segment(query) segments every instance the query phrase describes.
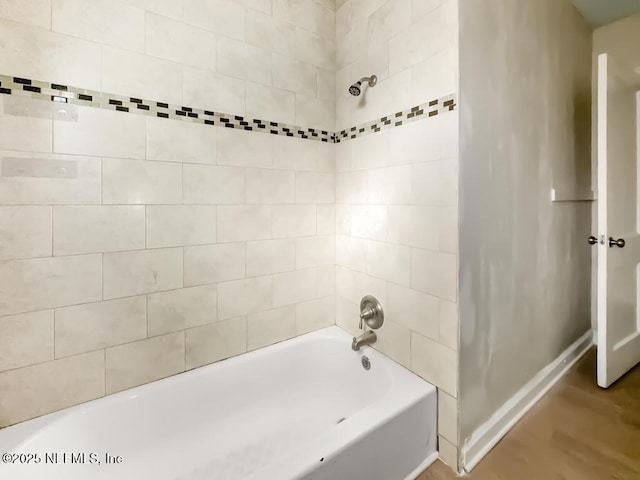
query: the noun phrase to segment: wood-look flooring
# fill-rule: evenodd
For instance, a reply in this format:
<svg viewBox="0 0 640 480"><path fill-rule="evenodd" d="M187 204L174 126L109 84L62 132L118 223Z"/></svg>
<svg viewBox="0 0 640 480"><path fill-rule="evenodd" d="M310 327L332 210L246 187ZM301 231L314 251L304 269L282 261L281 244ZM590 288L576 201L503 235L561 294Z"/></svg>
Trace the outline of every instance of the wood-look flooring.
<svg viewBox="0 0 640 480"><path fill-rule="evenodd" d="M640 364L605 391L596 385L596 348L587 353L524 417L465 478L478 480L640 480ZM457 478L449 467L438 461L419 476L416 480L451 480Z"/></svg>

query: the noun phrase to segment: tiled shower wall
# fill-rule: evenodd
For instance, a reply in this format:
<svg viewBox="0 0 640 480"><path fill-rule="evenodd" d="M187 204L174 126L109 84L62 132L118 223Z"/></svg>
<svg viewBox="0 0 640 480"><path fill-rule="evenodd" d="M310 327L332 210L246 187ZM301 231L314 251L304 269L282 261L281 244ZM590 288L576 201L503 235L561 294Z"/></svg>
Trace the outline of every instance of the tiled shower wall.
<svg viewBox="0 0 640 480"><path fill-rule="evenodd" d="M334 323L335 259L335 145L331 144L76 105L25 98L14 93L0 98L0 427L190 369ZM0 3L0 74L20 77L277 122L334 130L335 14L331 1L257 0L5 0Z"/></svg>
<svg viewBox="0 0 640 480"><path fill-rule="evenodd" d="M375 346L439 388L439 455L452 466L456 465L457 449L458 325L457 302L458 243L457 176L458 112L454 110L387 130L339 143L336 150L337 253L337 324L357 335L359 300L365 294L372 293L380 299L385 309L385 325L377 332L379 340ZM339 0L336 14L337 54L336 107L338 130L375 119L457 92L457 0ZM349 96L347 89L352 82L371 74L378 75L378 83L372 90L365 87L360 97Z"/></svg>

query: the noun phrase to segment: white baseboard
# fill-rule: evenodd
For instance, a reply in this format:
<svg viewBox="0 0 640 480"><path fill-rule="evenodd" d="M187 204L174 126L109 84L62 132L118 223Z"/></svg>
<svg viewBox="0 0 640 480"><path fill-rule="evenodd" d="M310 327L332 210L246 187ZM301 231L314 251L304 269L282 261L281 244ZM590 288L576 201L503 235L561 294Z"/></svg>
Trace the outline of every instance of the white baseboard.
<svg viewBox="0 0 640 480"><path fill-rule="evenodd" d="M529 382L501 407L464 442L461 453L462 463L461 467L468 474L479 462L498 442L579 359L586 353L593 343L592 331L588 331L562 353L559 357L533 377Z"/></svg>

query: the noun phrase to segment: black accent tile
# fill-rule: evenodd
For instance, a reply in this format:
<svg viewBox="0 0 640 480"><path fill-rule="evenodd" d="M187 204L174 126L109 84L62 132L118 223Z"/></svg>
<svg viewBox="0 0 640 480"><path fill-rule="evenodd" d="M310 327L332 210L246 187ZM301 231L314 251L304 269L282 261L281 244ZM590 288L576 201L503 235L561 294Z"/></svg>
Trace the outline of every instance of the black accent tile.
<svg viewBox="0 0 640 480"><path fill-rule="evenodd" d="M376 132L378 132L382 129L378 128L375 128L374 131Z"/></svg>
<svg viewBox="0 0 640 480"><path fill-rule="evenodd" d="M204 113L206 115L213 116L214 114L214 112L212 111L205 110Z"/></svg>
<svg viewBox="0 0 640 480"><path fill-rule="evenodd" d="M381 120L381 122L386 122L388 119L388 117L384 116L386 117L382 117Z"/></svg>
<svg viewBox="0 0 640 480"><path fill-rule="evenodd" d="M437 116L438 115L438 111L436 110L432 111L431 110L428 114L429 117Z"/></svg>
<svg viewBox="0 0 640 480"><path fill-rule="evenodd" d="M24 84L23 86L23 90L25 91L29 91L39 93L41 93L41 88L39 87L28 84Z"/></svg>
<svg viewBox="0 0 640 480"><path fill-rule="evenodd" d="M278 132L277 130L270 130L271 135L272 134L276 134L277 136Z"/></svg>
<svg viewBox="0 0 640 480"><path fill-rule="evenodd" d="M312 135L314 138L319 136L318 135L316 132L315 132L313 132Z"/></svg>
<svg viewBox="0 0 640 480"><path fill-rule="evenodd" d="M304 133L301 137L301 138L306 139L310 138L306 135Z"/></svg>
<svg viewBox="0 0 640 480"><path fill-rule="evenodd" d="M398 112L395 114L395 118L398 118L402 116L402 112Z"/></svg>
<svg viewBox="0 0 640 480"><path fill-rule="evenodd" d="M355 139L356 137L355 133L354 135L351 135L351 139Z"/></svg>
<svg viewBox="0 0 640 480"><path fill-rule="evenodd" d="M314 128L310 128L308 129L310 133L316 132L315 131L315 129Z"/></svg>
<svg viewBox="0 0 640 480"><path fill-rule="evenodd" d="M169 117L168 113L161 112L157 112L157 117L164 118L169 118Z"/></svg>
<svg viewBox="0 0 640 480"><path fill-rule="evenodd" d="M283 132L290 132L290 129L286 127L284 127L282 128Z"/></svg>
<svg viewBox="0 0 640 480"><path fill-rule="evenodd" d="M351 128L351 131L356 131L356 127L355 126Z"/></svg>
<svg viewBox="0 0 640 480"><path fill-rule="evenodd" d="M188 111L188 116L192 118L199 118L199 115L197 113L189 112Z"/></svg>
<svg viewBox="0 0 640 480"><path fill-rule="evenodd" d="M230 122L231 121L227 118L221 118L221 121L226 124Z"/></svg>
<svg viewBox="0 0 640 480"><path fill-rule="evenodd" d="M389 120L387 120L383 123L386 125L392 124L391 123L391 121Z"/></svg>
<svg viewBox="0 0 640 480"><path fill-rule="evenodd" d="M244 130L251 131L253 130L253 127L247 126L246 127L245 125Z"/></svg>
<svg viewBox="0 0 640 480"><path fill-rule="evenodd" d="M151 108L147 105L141 104L137 104L137 109L143 110L147 110L147 111Z"/></svg>
<svg viewBox="0 0 640 480"><path fill-rule="evenodd" d="M205 119L204 122L204 124L209 125L215 125L215 122L212 120Z"/></svg>
<svg viewBox="0 0 640 480"><path fill-rule="evenodd" d="M29 79L18 77L13 77L13 82L18 84L27 85L31 85L31 80Z"/></svg>
<svg viewBox="0 0 640 480"><path fill-rule="evenodd" d="M131 97L130 98L130 102L135 103L140 103L138 104L142 103L142 99Z"/></svg>
<svg viewBox="0 0 640 480"><path fill-rule="evenodd" d="M244 117L240 116L234 116L235 120L241 121L244 120Z"/></svg>
<svg viewBox="0 0 640 480"><path fill-rule="evenodd" d="M438 104L438 100L433 100L429 102L429 106L434 106Z"/></svg>
<svg viewBox="0 0 640 480"><path fill-rule="evenodd" d="M450 107L449 105L449 111L453 111L455 109L455 105L451 105Z"/></svg>
<svg viewBox="0 0 640 480"><path fill-rule="evenodd" d="M411 112L417 112L415 111L419 110L419 106L414 106L416 107L412 107Z"/></svg>
<svg viewBox="0 0 640 480"><path fill-rule="evenodd" d="M451 106L454 104L454 100L448 100L444 102L443 105L444 106L446 107Z"/></svg>
<svg viewBox="0 0 640 480"><path fill-rule="evenodd" d="M360 128L359 131L361 133L362 133L366 130L364 128Z"/></svg>
<svg viewBox="0 0 640 480"><path fill-rule="evenodd" d="M407 116L408 119L412 118L416 115L415 114L413 111L411 114L410 112Z"/></svg>
<svg viewBox="0 0 640 480"><path fill-rule="evenodd" d="M240 121L240 125L243 126L249 126L249 123L245 121Z"/></svg>
<svg viewBox="0 0 640 480"><path fill-rule="evenodd" d="M327 135L329 133L327 131L323 130L321 131L323 135Z"/></svg>
<svg viewBox="0 0 640 480"><path fill-rule="evenodd" d="M183 106L182 105L181 110L187 112L192 112L193 110L193 109L189 107L185 107Z"/></svg>
<svg viewBox="0 0 640 480"><path fill-rule="evenodd" d="M258 125L258 128L261 129L265 129L266 127L266 125L262 124Z"/></svg>
<svg viewBox="0 0 640 480"><path fill-rule="evenodd" d="M229 123L225 123L224 126L227 128L235 128L233 124Z"/></svg>
<svg viewBox="0 0 640 480"><path fill-rule="evenodd" d="M321 141L326 143L329 141L325 138L324 137Z"/></svg>
<svg viewBox="0 0 640 480"><path fill-rule="evenodd" d="M293 133L289 132L288 133L287 131L286 136L291 137L295 136L294 135Z"/></svg>
<svg viewBox="0 0 640 480"><path fill-rule="evenodd" d="M270 124L270 126L276 126L277 128L278 124L277 122L269 122Z"/></svg>
<svg viewBox="0 0 640 480"><path fill-rule="evenodd" d="M397 121L396 123L395 121L395 126L400 126L404 123L401 121Z"/></svg>
<svg viewBox="0 0 640 480"><path fill-rule="evenodd" d="M63 91L67 91L68 89L68 87L64 85L52 83L51 85L51 89Z"/></svg>
<svg viewBox="0 0 640 480"><path fill-rule="evenodd" d="M179 110L177 110L175 111L176 115L187 117L186 116L186 112Z"/></svg>
<svg viewBox="0 0 640 480"><path fill-rule="evenodd" d="M122 105L122 101L113 99L109 99L109 105L116 105L120 106Z"/></svg>
<svg viewBox="0 0 640 480"><path fill-rule="evenodd" d="M417 111L416 114L417 115L422 115L424 114L424 110L422 109L421 109Z"/></svg>
<svg viewBox="0 0 640 480"><path fill-rule="evenodd" d="M10 88L4 88L0 87L0 94L11 94L11 92L12 92Z"/></svg>
<svg viewBox="0 0 640 480"><path fill-rule="evenodd" d="M78 99L80 100L89 101L93 101L93 97L90 95L82 94L78 94Z"/></svg>
<svg viewBox="0 0 640 480"><path fill-rule="evenodd" d="M120 106L116 106L116 110L122 112L129 112L129 108L127 107Z"/></svg>
<svg viewBox="0 0 640 480"><path fill-rule="evenodd" d="M166 103L160 102L156 102L156 106L160 108L167 108L170 106Z"/></svg>

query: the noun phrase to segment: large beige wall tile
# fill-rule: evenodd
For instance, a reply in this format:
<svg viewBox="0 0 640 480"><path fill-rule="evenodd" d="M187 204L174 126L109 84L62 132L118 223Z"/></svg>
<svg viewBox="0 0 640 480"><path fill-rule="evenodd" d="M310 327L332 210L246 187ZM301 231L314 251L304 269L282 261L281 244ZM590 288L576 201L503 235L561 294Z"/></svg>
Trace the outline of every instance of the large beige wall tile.
<svg viewBox="0 0 640 480"><path fill-rule="evenodd" d="M387 301L385 307L385 317L397 324L404 326L423 335L435 340L439 340L439 299L433 296L422 293L412 289L389 283L387 286Z"/></svg>
<svg viewBox="0 0 640 480"><path fill-rule="evenodd" d="M277 274L273 275L273 306L275 307L297 303L310 300L317 296L317 271L314 267L309 269Z"/></svg>
<svg viewBox="0 0 640 480"><path fill-rule="evenodd" d="M145 52L150 55L186 65L190 65L215 71L216 59L216 36L211 32L185 24L181 21L168 18L166 16L147 13L146 18Z"/></svg>
<svg viewBox="0 0 640 480"><path fill-rule="evenodd" d="M295 319L296 311L294 305L249 315L247 318L247 346L249 350L263 347L281 341L291 338L296 335L296 326Z"/></svg>
<svg viewBox="0 0 640 480"><path fill-rule="evenodd" d="M184 183L184 203L189 204L231 204L244 203L245 199L245 173L243 168L214 166L192 165L183 165Z"/></svg>
<svg viewBox="0 0 640 480"><path fill-rule="evenodd" d="M148 336L154 336L216 322L217 318L217 285L205 285L201 286L156 293L148 295Z"/></svg>
<svg viewBox="0 0 640 480"><path fill-rule="evenodd" d="M156 160L189 163L216 164L216 145L217 129L209 125L200 124L168 119L150 117L146 118L146 159L151 160Z"/></svg>
<svg viewBox="0 0 640 480"><path fill-rule="evenodd" d="M230 242L260 240L271 238L271 226L272 212L270 206L260 205L220 205L217 211L217 238L219 243Z"/></svg>
<svg viewBox="0 0 640 480"><path fill-rule="evenodd" d="M246 91L246 115L251 118L268 119L272 121L281 122L288 124L295 124L295 93L290 91L247 81L245 85Z"/></svg>
<svg viewBox="0 0 640 480"><path fill-rule="evenodd" d="M216 242L216 205L147 205L146 210L146 247L151 248L207 244Z"/></svg>
<svg viewBox="0 0 640 480"><path fill-rule="evenodd" d="M152 12L172 18L182 20L183 16L183 1L167 0L120 0L124 3L141 8L146 10Z"/></svg>
<svg viewBox="0 0 640 480"><path fill-rule="evenodd" d="M331 173L296 172L296 203L307 204L331 204L335 203L335 175Z"/></svg>
<svg viewBox="0 0 640 480"><path fill-rule="evenodd" d="M147 333L146 298L141 296L55 309L55 350L56 358L60 358L139 340L146 337Z"/></svg>
<svg viewBox="0 0 640 480"><path fill-rule="evenodd" d="M411 249L411 288L433 295L446 300L456 301L457 295L457 256L452 254L448 254L419 249Z"/></svg>
<svg viewBox="0 0 640 480"><path fill-rule="evenodd" d="M77 256L6 261L0 263L0 315L5 315L89 302L100 300L102 296L102 260L101 255L83 255Z"/></svg>
<svg viewBox="0 0 640 480"><path fill-rule="evenodd" d="M106 390L107 394L113 393L147 383L185 371L185 349L184 332L182 331L106 349Z"/></svg>
<svg viewBox="0 0 640 480"><path fill-rule="evenodd" d="M218 112L223 112L238 115L245 115L245 81L206 70L183 66L183 103Z"/></svg>
<svg viewBox="0 0 640 480"><path fill-rule="evenodd" d="M453 397L457 398L458 360L457 352L442 345L419 334L411 332L411 369L416 373L429 382L440 388Z"/></svg>
<svg viewBox="0 0 640 480"><path fill-rule="evenodd" d="M184 21L189 24L197 26L211 31L225 37L244 40L245 36L245 9L241 6L229 0L184 0Z"/></svg>
<svg viewBox="0 0 640 480"><path fill-rule="evenodd" d="M438 434L447 439L454 445L458 445L457 434L457 417L458 413L457 408L457 400L446 393L442 390L438 390Z"/></svg>
<svg viewBox="0 0 640 480"><path fill-rule="evenodd" d="M454 470L457 470L458 466L458 448L454 445L443 436L438 436L438 449L439 457L443 462Z"/></svg>
<svg viewBox="0 0 640 480"><path fill-rule="evenodd" d="M335 322L335 296L330 296L296 304L296 335L300 335L333 325Z"/></svg>
<svg viewBox="0 0 640 480"><path fill-rule="evenodd" d="M301 269L325 265L331 265L335 264L336 253L335 246L335 235L300 237L296 239L296 269Z"/></svg>
<svg viewBox="0 0 640 480"><path fill-rule="evenodd" d="M53 310L44 311L0 317L0 372L42 362L53 360L54 344L53 327L54 321Z"/></svg>
<svg viewBox="0 0 640 480"><path fill-rule="evenodd" d="M99 204L101 200L101 159L88 157L56 155L22 152L5 152L0 153L2 165L2 176L0 176L0 204L7 205L86 204ZM0 123L6 117L0 116ZM7 136L14 135L9 130Z"/></svg>
<svg viewBox="0 0 640 480"><path fill-rule="evenodd" d="M185 286L191 286L240 279L245 277L246 267L246 243L231 243L229 244L196 246L184 248L184 280Z"/></svg>
<svg viewBox="0 0 640 480"><path fill-rule="evenodd" d="M51 119L47 118L37 118L22 116L11 115L4 113L0 115L0 124L3 134L0 138L0 149L14 151L27 151L48 152L52 152L53 136L53 123ZM6 112L5 106L9 103L4 98L0 98L0 112Z"/></svg>
<svg viewBox="0 0 640 480"><path fill-rule="evenodd" d="M25 207L0 207L0 260L39 257L50 256L52 251L51 247L52 231L52 207L23 206Z"/></svg>
<svg viewBox="0 0 640 480"><path fill-rule="evenodd" d="M104 254L104 298L107 299L181 288L183 284L183 253L181 248L147 250Z"/></svg>
<svg viewBox="0 0 640 480"><path fill-rule="evenodd" d="M271 305L272 277L268 276L264 276L229 282L220 283L218 286L218 315L221 320L232 318L270 309Z"/></svg>
<svg viewBox="0 0 640 480"><path fill-rule="evenodd" d="M246 174L246 202L250 204L282 204L293 203L295 198L295 193L294 172L289 171L265 169L247 169Z"/></svg>
<svg viewBox="0 0 640 480"><path fill-rule="evenodd" d="M204 326L186 330L186 368L190 369L198 367L243 353L247 351L247 325L245 317L239 317Z"/></svg>
<svg viewBox="0 0 640 480"><path fill-rule="evenodd" d="M94 0L90 3L79 0L52 0L51 8L52 18L52 30L74 37L82 38L96 42L136 51L143 51L144 45L145 12L141 9L108 0Z"/></svg>
<svg viewBox="0 0 640 480"><path fill-rule="evenodd" d="M295 270L296 246L295 239L279 239L277 240L268 240L251 242L247 242L247 276L252 277Z"/></svg>
<svg viewBox="0 0 640 480"><path fill-rule="evenodd" d="M294 237L298 236L315 235L317 231L317 209L315 205L275 205L273 208L273 238L279 238Z"/></svg>
<svg viewBox="0 0 640 480"><path fill-rule="evenodd" d="M241 130L231 129L226 128L219 131L217 148L218 156L218 163L223 165L241 166L263 168L270 168L273 163L272 141L274 141L270 135L257 135L254 133Z"/></svg>
<svg viewBox="0 0 640 480"><path fill-rule="evenodd" d="M411 368L411 330L406 327L385 319L384 329L381 329L376 332L377 335L376 348L389 357L407 368ZM354 317L358 318L357 313Z"/></svg>
<svg viewBox="0 0 640 480"><path fill-rule="evenodd" d="M246 43L222 37L217 39L216 66L216 71L224 75L259 83L265 85L271 85L271 56L267 54L265 56L264 50Z"/></svg>
<svg viewBox="0 0 640 480"><path fill-rule="evenodd" d="M110 158L104 158L103 163L103 203L108 204L177 204L182 203L182 165L177 163L170 163L146 161L139 161Z"/></svg>
<svg viewBox="0 0 640 480"><path fill-rule="evenodd" d="M64 84L77 85L85 88L97 90L101 88L100 72L101 68L101 46L95 43L71 37L40 28L28 26L22 24L4 20L0 20L0 62L5 73L30 78L53 81ZM22 6L25 9L25 1Z"/></svg>
<svg viewBox="0 0 640 480"><path fill-rule="evenodd" d="M0 373L0 426L6 426L101 397L105 394L105 356L103 350Z"/></svg>
<svg viewBox="0 0 640 480"><path fill-rule="evenodd" d="M411 274L411 256L409 248L388 243L369 241L367 243L367 273L375 277L409 287Z"/></svg>
<svg viewBox="0 0 640 480"><path fill-rule="evenodd" d="M458 307L456 303L455 303L439 299L439 333L440 343L454 350L458 350L459 338L459 324Z"/></svg>
<svg viewBox="0 0 640 480"><path fill-rule="evenodd" d="M30 24L48 29L51 27L51 0L36 0L29 2L25 2L21 0L4 0L0 6L0 17L17 22L22 23Z"/></svg>
<svg viewBox="0 0 640 480"><path fill-rule="evenodd" d="M182 66L173 62L133 52L104 46L102 53L102 89L107 92L176 104L182 104Z"/></svg>
<svg viewBox="0 0 640 480"><path fill-rule="evenodd" d="M145 246L145 206L59 206L54 208L54 216L53 220L54 230L53 243L55 256L143 249Z"/></svg>
<svg viewBox="0 0 640 480"><path fill-rule="evenodd" d="M54 120L54 133L53 144L55 153L87 155L141 159L145 157L145 117L138 115L125 115L119 112L89 107L76 106L78 119L76 123L64 120ZM117 137L118 141L114 141Z"/></svg>

